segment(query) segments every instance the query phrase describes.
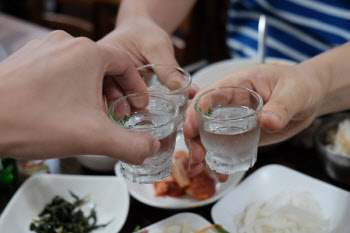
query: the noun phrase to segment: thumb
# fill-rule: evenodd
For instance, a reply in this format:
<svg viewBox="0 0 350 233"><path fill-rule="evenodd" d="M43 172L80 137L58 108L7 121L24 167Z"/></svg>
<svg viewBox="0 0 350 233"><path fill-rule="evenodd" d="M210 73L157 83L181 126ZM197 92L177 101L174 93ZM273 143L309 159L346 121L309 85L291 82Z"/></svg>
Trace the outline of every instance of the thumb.
<svg viewBox="0 0 350 233"><path fill-rule="evenodd" d="M160 147L160 142L154 137L150 134L146 132L141 132L122 129L122 128L116 125L111 121L106 121L104 127L104 132L99 135L104 135L101 141L102 141L100 149L102 154L109 156L130 164L140 165L146 158L156 154Z"/></svg>
<svg viewBox="0 0 350 233"><path fill-rule="evenodd" d="M147 61L152 64L163 64L172 65L176 67L180 67L174 55L174 51L168 47L163 46L159 46L157 50L156 51L152 51L147 57ZM195 84L191 83L189 93L189 98L192 99L196 94L199 90L199 89ZM186 70L184 74L181 75L189 75ZM180 76L180 80L184 78ZM178 75L182 73L181 71Z"/></svg>
<svg viewBox="0 0 350 233"><path fill-rule="evenodd" d="M269 132L276 132L282 130L286 126L296 113L296 105L297 101L292 97L294 96L289 94L289 92L282 89L283 90L276 93L274 93L262 109L261 117L260 117L262 128Z"/></svg>

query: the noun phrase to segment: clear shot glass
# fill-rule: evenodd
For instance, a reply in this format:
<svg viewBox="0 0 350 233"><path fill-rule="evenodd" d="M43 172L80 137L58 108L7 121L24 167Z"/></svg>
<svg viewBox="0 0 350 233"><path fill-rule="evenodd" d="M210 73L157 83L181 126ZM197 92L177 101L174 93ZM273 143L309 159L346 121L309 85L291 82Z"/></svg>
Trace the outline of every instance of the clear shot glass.
<svg viewBox="0 0 350 233"><path fill-rule="evenodd" d="M184 122L184 114L188 105L189 93L191 83L192 79L189 73L181 68L176 66L171 65L155 64L146 64L148 65L141 66L137 68L138 72L145 82L149 92L153 93L160 93L165 95L171 98L178 105L179 109L179 115L178 134L181 135Z"/></svg>
<svg viewBox="0 0 350 233"><path fill-rule="evenodd" d="M145 159L142 165L133 165L121 162L121 172L125 178L138 183L153 183L161 180L168 176L172 169L172 157L174 153L177 129L177 125L179 110L174 101L167 96L155 93L137 93L122 97L113 103L109 109L109 117L120 127L127 130L147 132L157 138L161 144L159 151L154 155Z"/></svg>
<svg viewBox="0 0 350 233"><path fill-rule="evenodd" d="M247 88L234 86L220 87L206 91L195 100L195 110L199 117L199 128L201 141L206 150L206 162L212 170L225 174L229 174L247 170L255 164L257 157L257 150L260 134L260 123L258 116L263 105L263 101L259 94Z"/></svg>

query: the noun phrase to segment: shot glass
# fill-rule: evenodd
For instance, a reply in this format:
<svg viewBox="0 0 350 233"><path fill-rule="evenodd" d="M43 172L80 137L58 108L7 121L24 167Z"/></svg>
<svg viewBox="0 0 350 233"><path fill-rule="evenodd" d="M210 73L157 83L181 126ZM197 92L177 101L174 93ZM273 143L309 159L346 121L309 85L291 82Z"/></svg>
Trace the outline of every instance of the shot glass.
<svg viewBox="0 0 350 233"><path fill-rule="evenodd" d="M172 169L172 157L174 152L176 139L177 125L179 111L178 107L172 99L164 95L153 93L137 93L121 97L111 105L109 109L109 117L120 127L127 130L147 132L157 138L161 144L159 151L154 155L145 159L142 165L134 165L121 162L121 172L125 178L138 183L153 183L161 180L168 176Z"/></svg>
<svg viewBox="0 0 350 233"><path fill-rule="evenodd" d="M226 87L221 87L209 90L200 95L195 101L195 109L199 117L199 129L201 141L207 152L205 158L207 163L211 169L224 174L229 174L247 170L255 164L257 157L257 150L260 133L260 123L258 116L263 105L263 101L259 94L247 88L235 86L228 86Z"/></svg>
<svg viewBox="0 0 350 233"><path fill-rule="evenodd" d="M179 108L179 113L178 134L182 134L182 130L184 122L184 114L186 109L188 105L189 92L192 79L189 73L179 67L171 65L155 64L148 64L137 68L138 72L145 82L149 92L153 93L160 93L165 95L169 97L175 101Z"/></svg>

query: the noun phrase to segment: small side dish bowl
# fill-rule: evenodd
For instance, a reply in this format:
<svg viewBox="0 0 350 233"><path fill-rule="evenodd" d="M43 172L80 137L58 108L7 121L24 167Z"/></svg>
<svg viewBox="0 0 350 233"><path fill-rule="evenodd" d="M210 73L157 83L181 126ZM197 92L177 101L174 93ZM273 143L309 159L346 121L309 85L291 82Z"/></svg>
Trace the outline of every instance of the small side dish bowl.
<svg viewBox="0 0 350 233"><path fill-rule="evenodd" d="M314 136L314 145L321 160L324 165L325 170L329 177L338 182L345 184L350 184L350 156L347 156L336 153L330 149L327 145L330 144L329 139L329 134L333 132L336 133L339 123L346 119L350 119L350 114L339 114L335 115L323 119L321 124L316 130Z"/></svg>
<svg viewBox="0 0 350 233"><path fill-rule="evenodd" d="M5 208L0 217L0 233L7 233L13 232L20 233L26 233L33 232L28 229L33 220L38 219L38 215L46 205L52 201L55 196L59 195L71 203L75 199L70 195L70 191L79 197L84 198L87 202L82 209L84 216L88 216L92 208L96 209L97 224L103 224L108 223L105 227L92 231L98 233L104 233L119 232L126 221L129 209L129 196L126 184L123 179L113 176L60 175L46 174L38 174L30 177L21 185Z"/></svg>

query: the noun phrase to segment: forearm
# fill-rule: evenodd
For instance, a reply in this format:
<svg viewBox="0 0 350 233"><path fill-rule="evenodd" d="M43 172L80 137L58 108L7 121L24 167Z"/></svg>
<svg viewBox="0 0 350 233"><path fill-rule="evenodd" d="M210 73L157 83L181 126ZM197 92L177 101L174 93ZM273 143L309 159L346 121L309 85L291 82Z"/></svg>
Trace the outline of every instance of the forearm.
<svg viewBox="0 0 350 233"><path fill-rule="evenodd" d="M350 42L343 45L317 56L301 64L311 68L317 76L316 78L322 83L320 91L323 95L324 98L317 115L323 115L328 113L342 111L350 108Z"/></svg>
<svg viewBox="0 0 350 233"><path fill-rule="evenodd" d="M117 20L117 25L129 22L136 19L144 19L146 18L151 20L158 24L159 26L169 33L172 33L179 25L186 16L193 6L197 0L123 0L119 9Z"/></svg>

